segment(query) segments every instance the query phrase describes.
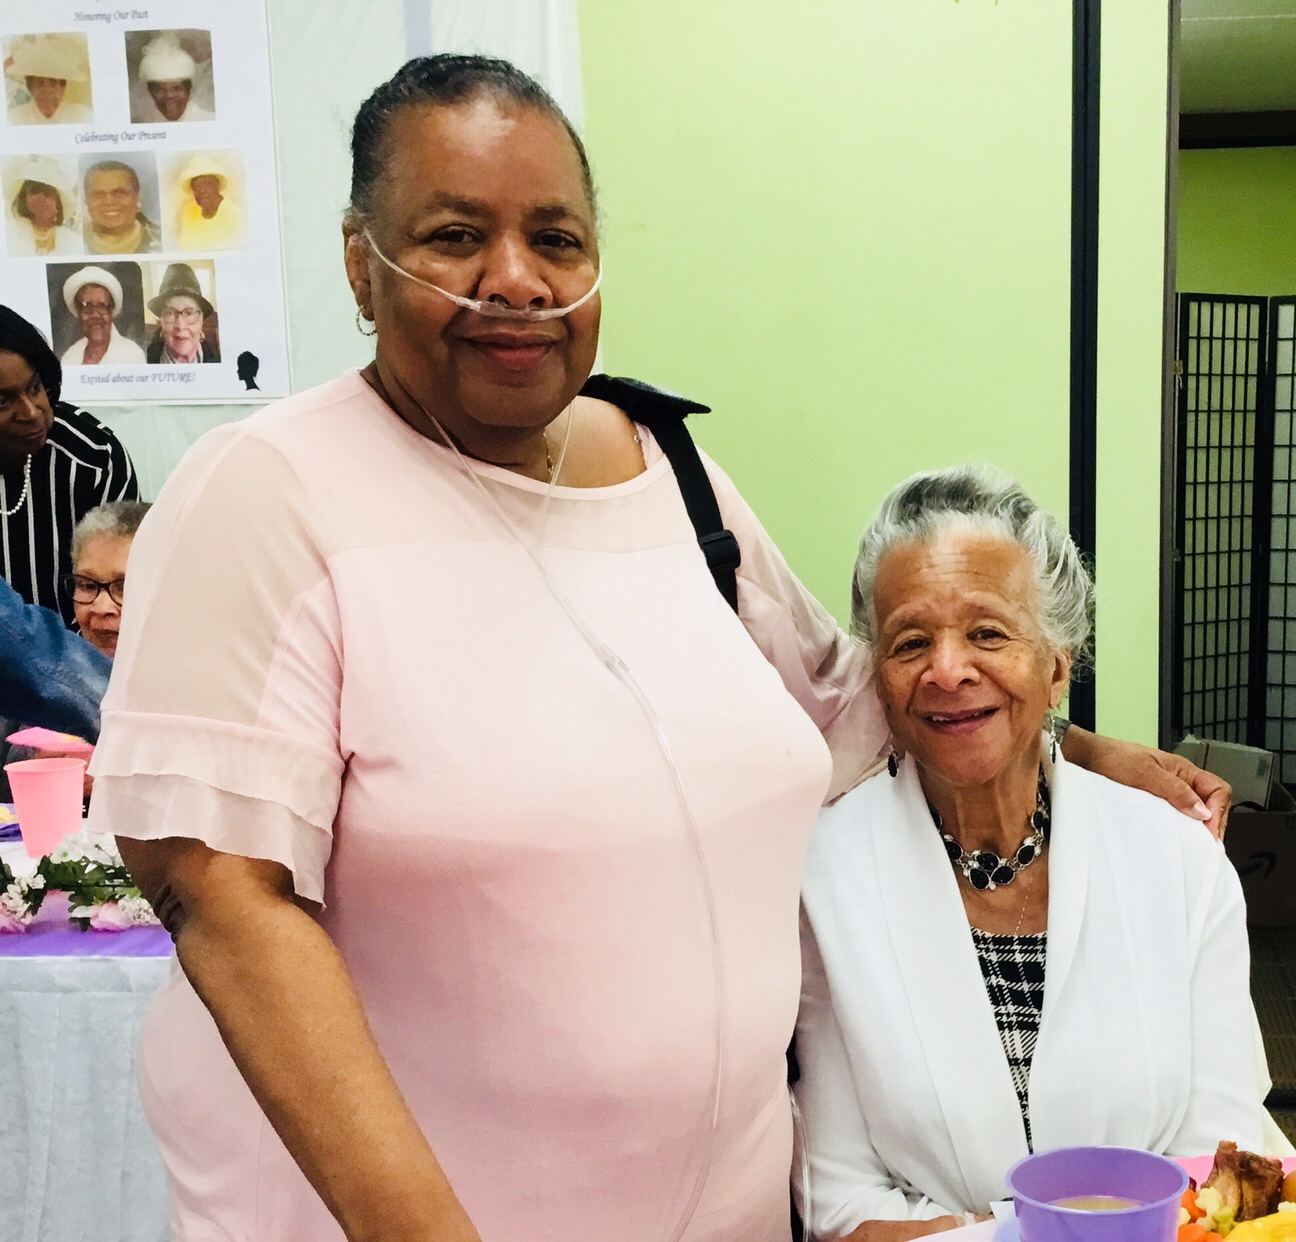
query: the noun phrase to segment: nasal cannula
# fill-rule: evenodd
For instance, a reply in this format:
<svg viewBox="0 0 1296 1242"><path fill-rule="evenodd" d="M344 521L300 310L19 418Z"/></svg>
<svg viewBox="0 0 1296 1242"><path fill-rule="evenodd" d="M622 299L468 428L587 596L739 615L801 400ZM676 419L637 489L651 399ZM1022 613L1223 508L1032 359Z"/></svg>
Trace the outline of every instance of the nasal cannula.
<svg viewBox="0 0 1296 1242"><path fill-rule="evenodd" d="M693 1186L677 1223L665 1242L680 1242L700 1201L711 1165L720 1116L727 1030L727 1012L723 961L720 949L717 904L705 852L684 781L663 724L649 698L622 657L600 638L553 576L543 554L548 510L567 452L574 420L570 405L563 441L542 502L538 546L524 536L509 517L504 507L469 464L452 436L448 435L434 415L415 399L425 418L452 452L465 474L490 503L508 532L536 567L549 592L595 656L630 692L651 730L671 777L696 867L710 934L710 956L715 1015L709 1121L699 1152ZM593 296L602 280L601 268L593 285L580 299L566 306L540 309L521 308L460 297L413 275L386 257L365 231L376 256L397 273L448 298L463 308L491 317L540 321L568 315ZM811 1219L809 1165L800 1113L793 1096L791 1105L802 1174L802 1207L808 1224Z"/></svg>
<svg viewBox="0 0 1296 1242"><path fill-rule="evenodd" d="M421 286L440 294L462 308L475 312L487 317L532 322L544 321L566 316L591 299L600 287L603 271L601 265L591 288L576 301L565 306L541 308L529 307L514 307L508 304L463 297L417 276L397 264L382 251L366 228L364 235L376 256L393 271Z"/></svg>

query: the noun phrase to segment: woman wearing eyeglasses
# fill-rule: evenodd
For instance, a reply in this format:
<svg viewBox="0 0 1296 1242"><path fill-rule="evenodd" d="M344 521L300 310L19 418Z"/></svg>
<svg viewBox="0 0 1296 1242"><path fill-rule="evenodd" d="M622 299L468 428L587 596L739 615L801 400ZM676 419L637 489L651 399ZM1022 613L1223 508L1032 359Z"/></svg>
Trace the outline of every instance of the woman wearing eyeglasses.
<svg viewBox="0 0 1296 1242"><path fill-rule="evenodd" d="M91 511L77 526L73 536L73 572L63 579L64 588L71 600L77 624L83 636L96 648L111 659L115 655L123 601L127 561L132 541L150 504L138 501L120 501L102 505Z"/></svg>
<svg viewBox="0 0 1296 1242"><path fill-rule="evenodd" d="M92 510L77 524L72 537L72 572L61 579L61 585L70 603L82 636L109 660L115 656L123 601L127 561L132 541L150 504L130 500L105 503ZM28 758L52 758L80 752L41 750L9 745L2 739L13 729L19 727L18 719L0 719L0 764ZM8 783L0 779L0 800L9 800ZM85 776L85 796L89 798L93 784L92 777ZM22 723L40 723L23 718Z"/></svg>
<svg viewBox="0 0 1296 1242"><path fill-rule="evenodd" d="M206 335L206 321L215 314L215 308L203 293L193 268L183 263L173 263L167 267L158 296L149 301L148 308L157 318L158 332L146 351L147 363L187 365L220 362L219 346L215 337Z"/></svg>

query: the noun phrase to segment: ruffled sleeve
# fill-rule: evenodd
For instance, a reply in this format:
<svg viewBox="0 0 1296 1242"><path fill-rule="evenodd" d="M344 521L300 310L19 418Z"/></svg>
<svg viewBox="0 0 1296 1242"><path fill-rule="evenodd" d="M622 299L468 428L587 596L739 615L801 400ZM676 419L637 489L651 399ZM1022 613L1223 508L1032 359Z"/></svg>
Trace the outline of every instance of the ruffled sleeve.
<svg viewBox="0 0 1296 1242"><path fill-rule="evenodd" d="M279 450L242 425L213 431L192 450L164 488L132 546L121 639L103 712L103 731L93 759L92 829L135 838L190 837L220 851L276 861L290 869L298 895L320 902L345 763L339 749L339 708L342 674L341 625L322 540L299 480Z"/></svg>
<svg viewBox="0 0 1296 1242"><path fill-rule="evenodd" d="M786 687L819 728L833 753L833 777L828 800L838 797L877 769L888 734L873 682L871 655L867 647L845 634L824 607L800 583L763 527L727 476L711 460L704 458L726 524L738 539L743 559L738 571L739 617L764 655L778 671Z"/></svg>

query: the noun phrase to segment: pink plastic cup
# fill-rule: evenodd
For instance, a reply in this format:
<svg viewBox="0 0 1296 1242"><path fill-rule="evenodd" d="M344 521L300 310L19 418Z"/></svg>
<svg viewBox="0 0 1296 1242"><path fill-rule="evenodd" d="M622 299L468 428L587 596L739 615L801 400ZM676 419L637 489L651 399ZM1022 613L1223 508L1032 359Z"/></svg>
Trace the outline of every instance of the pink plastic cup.
<svg viewBox="0 0 1296 1242"><path fill-rule="evenodd" d="M4 765L9 780L24 847L29 857L39 858L52 852L66 836L80 831L86 762L77 758L48 758L20 761Z"/></svg>

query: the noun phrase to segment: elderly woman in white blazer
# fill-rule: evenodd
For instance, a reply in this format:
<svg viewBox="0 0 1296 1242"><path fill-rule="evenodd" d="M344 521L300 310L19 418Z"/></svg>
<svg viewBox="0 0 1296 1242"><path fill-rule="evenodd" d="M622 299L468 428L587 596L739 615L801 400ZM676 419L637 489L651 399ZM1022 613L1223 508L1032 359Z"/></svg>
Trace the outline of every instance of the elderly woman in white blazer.
<svg viewBox="0 0 1296 1242"><path fill-rule="evenodd" d="M892 492L863 538L852 592L855 626L875 647L878 689L896 748L887 768L822 813L812 841L804 889L804 983L796 1043L803 1075L795 1091L805 1123L809 1188L798 1167L797 1191L815 1237L896 1242L954 1226L1004 1197L1006 1169L1031 1150L1078 1144L1117 1144L1177 1155L1209 1153L1222 1138L1261 1150L1267 1084L1248 987L1249 961L1241 887L1218 841L1162 802L1065 763L1045 730L1090 631L1092 585L1068 535L1008 478L986 468L965 467L913 478Z"/></svg>

